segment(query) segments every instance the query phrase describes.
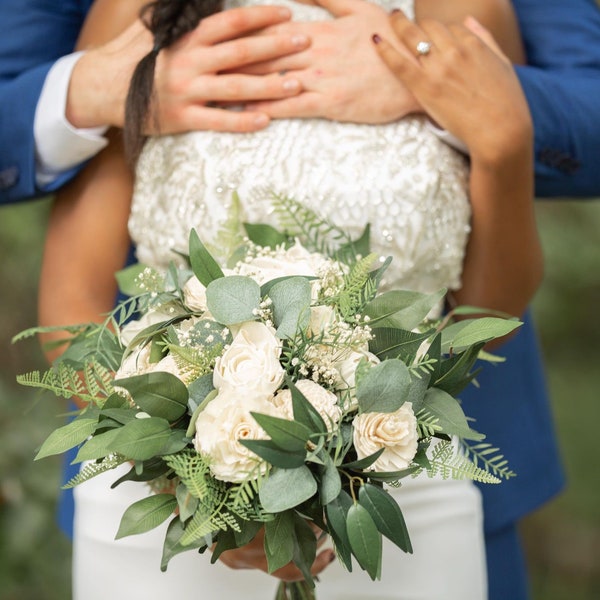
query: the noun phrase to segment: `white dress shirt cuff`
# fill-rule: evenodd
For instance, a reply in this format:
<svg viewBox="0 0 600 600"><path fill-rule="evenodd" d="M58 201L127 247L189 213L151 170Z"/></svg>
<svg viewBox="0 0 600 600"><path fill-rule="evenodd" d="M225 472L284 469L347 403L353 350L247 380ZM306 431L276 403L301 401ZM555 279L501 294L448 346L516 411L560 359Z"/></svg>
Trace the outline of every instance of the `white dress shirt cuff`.
<svg viewBox="0 0 600 600"><path fill-rule="evenodd" d="M428 120L427 125L431 130L439 139L460 152L464 154L468 155L469 153L468 149L464 142L446 130L439 127L432 122Z"/></svg>
<svg viewBox="0 0 600 600"><path fill-rule="evenodd" d="M42 188L53 182L58 176L95 155L109 143L103 135L108 127L101 127L86 129L77 129L68 122L65 114L68 88L72 71L82 54L78 52L66 56L58 60L49 71L43 86L37 106L34 121L34 135L36 150L36 183Z"/></svg>

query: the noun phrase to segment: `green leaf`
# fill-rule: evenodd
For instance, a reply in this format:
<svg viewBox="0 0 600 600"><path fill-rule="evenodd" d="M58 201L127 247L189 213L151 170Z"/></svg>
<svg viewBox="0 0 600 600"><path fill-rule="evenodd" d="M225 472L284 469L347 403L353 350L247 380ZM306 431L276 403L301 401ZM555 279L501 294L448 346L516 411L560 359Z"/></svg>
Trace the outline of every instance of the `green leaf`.
<svg viewBox="0 0 600 600"><path fill-rule="evenodd" d="M368 573L372 580L377 579L380 573L382 553L382 537L367 509L360 504L355 503L349 509L346 522L348 537L352 551L360 566Z"/></svg>
<svg viewBox="0 0 600 600"><path fill-rule="evenodd" d="M431 334L431 332L417 333L389 327L373 327L372 332L374 337L369 342L369 350L376 355L382 360L393 358L398 358L404 361L415 356L416 353L421 345Z"/></svg>
<svg viewBox="0 0 600 600"><path fill-rule="evenodd" d="M421 324L432 309L440 303L445 296L447 290L443 289L432 294L425 294L417 292L398 290L390 291L379 295L370 302L365 308L364 313L370 317L372 326L397 328L409 331Z"/></svg>
<svg viewBox="0 0 600 600"><path fill-rule="evenodd" d="M522 325L521 321L504 319L492 317L482 317L480 318L463 320L448 326L442 332L442 350L446 352L450 349L459 352L481 342L487 342L510 333Z"/></svg>
<svg viewBox="0 0 600 600"><path fill-rule="evenodd" d="M312 497L317 491L317 484L310 470L304 465L294 469L274 469L269 476L262 484L259 491L259 496L262 506L267 512L278 513L295 507Z"/></svg>
<svg viewBox="0 0 600 600"><path fill-rule="evenodd" d="M255 244L264 247L268 247L274 249L278 246L286 243L288 239L286 235L268 224L260 224L244 223L243 225L249 239Z"/></svg>
<svg viewBox="0 0 600 600"><path fill-rule="evenodd" d="M136 263L125 268L117 272L115 275L120 292L127 296L135 296L148 291L141 287L140 286L140 282L137 277L148 267L145 265L140 263Z"/></svg>
<svg viewBox="0 0 600 600"><path fill-rule="evenodd" d="M274 323L277 329L277 336L282 339L293 338L300 331L305 331L309 323L310 317L311 287L308 279L301 277L292 277L278 283L271 288L268 294L272 301Z"/></svg>
<svg viewBox="0 0 600 600"><path fill-rule="evenodd" d="M342 488L340 475L337 468L329 454L325 452L323 455L323 460L324 464L320 471L321 476L319 486L321 504L326 505L333 501L340 493Z"/></svg>
<svg viewBox="0 0 600 600"><path fill-rule="evenodd" d="M251 415L270 437L274 444L284 450L294 452L304 450L312 432L306 427L300 423L293 421L259 413L251 412Z"/></svg>
<svg viewBox="0 0 600 600"><path fill-rule="evenodd" d="M117 430L113 443L111 444L113 451L134 460L139 460L144 461L159 455L164 448L169 443L171 435L171 430L167 421L156 417L138 419L128 424Z"/></svg>
<svg viewBox="0 0 600 600"><path fill-rule="evenodd" d="M199 503L199 499L194 497L189 491L185 484L180 482L177 486L176 491L176 495L179 517L182 522L186 521L194 515Z"/></svg>
<svg viewBox="0 0 600 600"><path fill-rule="evenodd" d="M152 494L152 495L136 502L129 506L123 515L116 537L118 539L131 535L144 533L153 529L165 521L173 512L177 505L176 498L171 494Z"/></svg>
<svg viewBox="0 0 600 600"><path fill-rule="evenodd" d="M304 464L306 456L306 451L302 450L294 452L283 450L270 440L241 440L240 438L239 443L246 447L269 464L275 467L286 469L291 469L296 468Z"/></svg>
<svg viewBox="0 0 600 600"><path fill-rule="evenodd" d="M208 309L216 320L223 325L230 325L257 319L255 313L259 309L260 299L260 287L255 281L248 277L238 276L233 275L213 281L207 288L206 293Z"/></svg>
<svg viewBox="0 0 600 600"><path fill-rule="evenodd" d="M187 545L180 544L180 541L185 532L181 520L176 516L171 521L168 527L164 542L160 568L163 572L167 570L168 562L176 555L194 548L204 548L207 542L203 540Z"/></svg>
<svg viewBox="0 0 600 600"><path fill-rule="evenodd" d="M314 532L305 519L294 512L294 526L295 534L293 538L294 545L293 562L299 568L308 584L314 589L314 581L310 569L316 557L317 547L317 539Z"/></svg>
<svg viewBox="0 0 600 600"><path fill-rule="evenodd" d="M346 522L348 512L350 508L354 504L352 499L348 493L343 491L332 501L325 506L325 512L328 530L335 545L337 554L340 560L350 573L352 570L351 549L347 531Z"/></svg>
<svg viewBox="0 0 600 600"><path fill-rule="evenodd" d="M286 380L287 385L291 392L294 420L308 428L312 433L319 434L327 434L328 431L327 426L320 414L306 398L289 377Z"/></svg>
<svg viewBox="0 0 600 600"><path fill-rule="evenodd" d="M454 396L458 395L475 377L479 369L473 372L471 370L478 357L480 351L485 342L481 343L468 349L462 353L440 362L439 375L434 381L434 386L439 388Z"/></svg>
<svg viewBox="0 0 600 600"><path fill-rule="evenodd" d="M410 372L402 361L395 359L390 359L374 366L362 376L357 386L356 395L361 412L378 412L387 413L397 411L405 401L411 382Z"/></svg>
<svg viewBox="0 0 600 600"><path fill-rule="evenodd" d="M294 515L293 511L285 511L277 514L273 520L265 522L265 536L264 545L268 566L268 572L271 573L287 564L292 560L294 551Z"/></svg>
<svg viewBox="0 0 600 600"><path fill-rule="evenodd" d="M193 228L190 232L189 242L190 254L190 261L193 272L201 283L207 288L212 281L225 277L220 267L201 241L196 231Z"/></svg>
<svg viewBox="0 0 600 600"><path fill-rule="evenodd" d="M76 446L87 439L93 432L97 424L97 418L79 418L53 431L43 443L35 458L35 460L62 453Z"/></svg>
<svg viewBox="0 0 600 600"><path fill-rule="evenodd" d="M120 429L113 429L106 432L91 437L79 450L75 458L71 464L75 464L87 460L92 460L105 457L115 452L113 444L116 437Z"/></svg>
<svg viewBox="0 0 600 600"><path fill-rule="evenodd" d="M368 483L366 483L360 487L359 496L359 503L366 508L372 518L380 533L389 539L403 551L409 553L413 551L408 532L401 510L398 504L391 495L381 488Z"/></svg>
<svg viewBox="0 0 600 600"><path fill-rule="evenodd" d="M191 414L202 404L209 393L215 389L213 383L213 374L210 372L194 380L188 387L189 398L188 403Z"/></svg>
<svg viewBox="0 0 600 600"><path fill-rule="evenodd" d="M451 435L456 435L463 439L474 440L481 441L485 436L476 432L469 427L466 417L458 401L447 393L440 389L434 387L428 389L425 396L424 409L431 415L439 419L438 424L444 433Z"/></svg>
<svg viewBox="0 0 600 600"><path fill-rule="evenodd" d="M370 224L367 224L359 238L344 244L335 252L334 259L350 264L356 262L359 257L364 257L370 254Z"/></svg>
<svg viewBox="0 0 600 600"><path fill-rule="evenodd" d="M132 396L136 405L153 417L159 417L173 423L187 411L188 393L186 386L180 379L168 372L157 371L122 379L116 380L115 385L125 388Z"/></svg>
<svg viewBox="0 0 600 600"><path fill-rule="evenodd" d="M362 459L353 461L347 463L343 463L344 470L345 469L360 470L364 470L371 466L383 452L384 452L385 448L381 448L374 453Z"/></svg>

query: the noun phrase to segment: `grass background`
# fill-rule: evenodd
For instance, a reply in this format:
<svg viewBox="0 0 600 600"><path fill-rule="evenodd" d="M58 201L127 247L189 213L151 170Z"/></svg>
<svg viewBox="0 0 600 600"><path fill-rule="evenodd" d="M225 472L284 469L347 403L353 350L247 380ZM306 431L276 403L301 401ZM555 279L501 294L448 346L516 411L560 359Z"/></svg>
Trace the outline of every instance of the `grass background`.
<svg viewBox="0 0 600 600"><path fill-rule="evenodd" d="M600 364L598 310L600 306L600 202L572 202L538 202L538 218L546 255L546 279L533 304L546 361L551 395L569 483L566 491L523 523L534 600L590 600L600 598L600 486L596 427L600 421ZM35 339L15 346L9 344L13 334L36 323L36 288L49 203L45 200L0 209L0 412L0 600L67 600L70 596L70 544L54 523L60 472L60 459L46 459L34 464L35 450L53 428L65 406L50 396L39 396L15 384L15 375L45 365Z"/></svg>

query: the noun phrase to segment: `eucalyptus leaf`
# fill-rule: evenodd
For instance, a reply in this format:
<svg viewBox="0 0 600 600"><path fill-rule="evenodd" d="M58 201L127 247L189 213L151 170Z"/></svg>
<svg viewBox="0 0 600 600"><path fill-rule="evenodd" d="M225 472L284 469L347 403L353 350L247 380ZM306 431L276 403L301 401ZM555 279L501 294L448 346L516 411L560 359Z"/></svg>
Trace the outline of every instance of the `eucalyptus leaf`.
<svg viewBox="0 0 600 600"><path fill-rule="evenodd" d="M445 353L451 349L457 352L459 352L481 342L487 342L504 336L512 332L523 324L517 320L511 320L493 317L482 317L474 319L466 319L453 324L445 328L442 332L442 349Z"/></svg>
<svg viewBox="0 0 600 600"><path fill-rule="evenodd" d="M266 224L262 224L244 223L243 226L250 241L259 246L273 248L273 249L287 242L288 238L285 234L279 231L270 225Z"/></svg>
<svg viewBox="0 0 600 600"><path fill-rule="evenodd" d="M402 361L395 359L389 359L374 366L361 377L356 389L356 394L360 412L376 412L389 413L398 410L405 401L411 382L411 377L408 368Z"/></svg>
<svg viewBox="0 0 600 600"><path fill-rule="evenodd" d="M304 465L294 469L273 469L270 475L262 484L259 491L259 498L264 509L268 512L277 513L296 507L313 496L317 491L317 483L308 467Z"/></svg>
<svg viewBox="0 0 600 600"><path fill-rule="evenodd" d="M187 411L188 392L184 383L178 378L170 373L161 371L156 371L140 375L116 380L115 385L125 388L131 395L136 405L140 407L143 411L154 417L159 417L173 423Z"/></svg>
<svg viewBox="0 0 600 600"><path fill-rule="evenodd" d="M320 470L320 475L321 475L319 484L320 498L322 504L325 505L335 500L340 493L342 488L340 474L329 453L323 452L324 465Z"/></svg>
<svg viewBox="0 0 600 600"><path fill-rule="evenodd" d="M152 417L148 418L138 419L128 424L117 430L114 439L111 444L112 450L130 459L144 461L160 454L170 440L171 434L171 430L167 421L160 418Z"/></svg>
<svg viewBox="0 0 600 600"><path fill-rule="evenodd" d="M276 570L284 566L292 560L294 552L294 518L293 511L289 510L277 514L273 520L265 523L265 532L264 545L268 566L268 572L272 573Z"/></svg>
<svg viewBox="0 0 600 600"><path fill-rule="evenodd" d="M427 294L416 292L400 290L389 291L377 296L365 307L364 314L369 315L371 326L397 328L409 331L421 324L433 308L441 302L445 296L447 290L443 289L431 294Z"/></svg>
<svg viewBox="0 0 600 600"><path fill-rule="evenodd" d="M351 549L346 524L347 515L350 508L353 504L353 500L348 493L342 490L338 496L324 507L327 523L328 530L335 545L338 556L348 571L352 572Z"/></svg>
<svg viewBox="0 0 600 600"><path fill-rule="evenodd" d="M301 423L259 413L251 412L251 415L270 437L274 444L284 450L293 452L300 451L306 448L306 445L311 435L311 431Z"/></svg>
<svg viewBox="0 0 600 600"><path fill-rule="evenodd" d="M291 469L299 467L305 463L306 453L304 449L292 452L293 451L284 450L279 446L270 440L247 440L239 439L239 443L246 447L269 464L275 467L286 469Z"/></svg>
<svg viewBox="0 0 600 600"><path fill-rule="evenodd" d="M277 329L277 336L282 339L294 338L297 333L306 330L310 320L311 287L308 279L301 277L292 277L275 284L269 291L269 297L271 298L274 323Z"/></svg>
<svg viewBox="0 0 600 600"><path fill-rule="evenodd" d="M381 568L382 550L382 538L373 519L366 508L360 504L354 503L348 511L346 523L348 537L353 554L356 558L360 566L368 573L373 581L379 576Z"/></svg>
<svg viewBox="0 0 600 600"><path fill-rule="evenodd" d="M129 506L123 515L116 537L118 539L132 535L144 533L153 529L165 521L173 512L177 505L177 501L172 494L155 494L138 501Z"/></svg>
<svg viewBox="0 0 600 600"><path fill-rule="evenodd" d="M381 488L368 483L366 483L360 487L359 496L359 503L366 508L381 534L388 538L402 550L408 553L412 553L413 549L403 515L398 504L390 494Z"/></svg>
<svg viewBox="0 0 600 600"><path fill-rule="evenodd" d="M220 267L201 241L196 231L192 229L189 237L190 261L193 272L201 283L207 288L212 281L225 277Z"/></svg>
<svg viewBox="0 0 600 600"><path fill-rule="evenodd" d="M259 308L260 300L260 287L255 281L248 277L232 275L213 281L207 288L206 293L208 309L216 320L223 325L231 325L256 319L256 312Z"/></svg>
<svg viewBox="0 0 600 600"><path fill-rule="evenodd" d="M147 291L140 285L141 283L138 277L145 269L150 268L141 263L136 263L126 267L115 274L115 276L120 292L127 296L135 296L143 293Z"/></svg>
<svg viewBox="0 0 600 600"><path fill-rule="evenodd" d="M94 432L97 422L97 418L78 418L63 426L53 431L43 443L35 458L35 460L62 453L76 446L84 441Z"/></svg>
<svg viewBox="0 0 600 600"><path fill-rule="evenodd" d="M202 404L210 392L215 390L213 383L213 374L210 372L196 379L189 384L188 389L189 398L188 403L188 407L191 413L194 413L198 407Z"/></svg>
<svg viewBox="0 0 600 600"><path fill-rule="evenodd" d="M484 436L473 430L469 426L465 415L458 401L447 393L440 389L434 387L428 389L425 396L424 407L427 412L440 420L436 423L441 427L442 432L451 435L455 435L463 439L474 440L483 440Z"/></svg>

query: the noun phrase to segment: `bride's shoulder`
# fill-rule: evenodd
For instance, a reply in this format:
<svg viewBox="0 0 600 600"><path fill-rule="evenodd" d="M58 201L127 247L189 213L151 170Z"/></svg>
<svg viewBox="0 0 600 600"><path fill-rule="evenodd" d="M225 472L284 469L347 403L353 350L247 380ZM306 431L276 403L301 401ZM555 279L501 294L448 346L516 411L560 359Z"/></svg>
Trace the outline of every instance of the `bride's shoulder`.
<svg viewBox="0 0 600 600"><path fill-rule="evenodd" d="M454 0L450 2L439 2L439 0L415 0L415 13L417 21L428 19L434 19L449 24L454 23L461 24L466 16L473 16L490 31L504 52L513 62L518 63L524 62L524 53L519 30L518 22L512 4L509 0Z"/></svg>

